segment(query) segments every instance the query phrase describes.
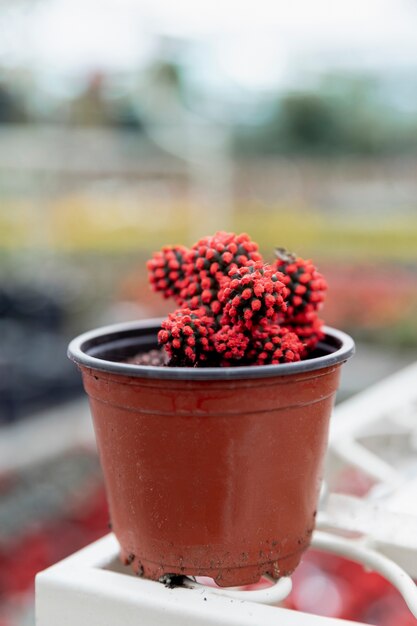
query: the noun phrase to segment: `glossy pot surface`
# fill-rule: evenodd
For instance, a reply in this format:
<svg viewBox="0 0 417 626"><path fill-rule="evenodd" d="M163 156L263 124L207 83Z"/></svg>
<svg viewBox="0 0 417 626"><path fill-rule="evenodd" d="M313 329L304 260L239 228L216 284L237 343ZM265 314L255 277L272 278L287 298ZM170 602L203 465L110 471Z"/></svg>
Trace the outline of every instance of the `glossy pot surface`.
<svg viewBox="0 0 417 626"><path fill-rule="evenodd" d="M339 380L341 364L353 353L353 343L348 335L326 328L326 336L314 358L296 364L258 367L214 368L212 378L207 369L134 366L119 362L138 351L138 342L144 350L155 346L159 319L141 323L105 328L79 337L70 344L69 354L80 366L89 398L105 481L113 529L120 543L123 560L132 564L135 571L155 580L165 574L183 574L213 577L220 586L239 585L256 582L264 572L276 578L292 573L309 544L314 525L330 416Z"/></svg>

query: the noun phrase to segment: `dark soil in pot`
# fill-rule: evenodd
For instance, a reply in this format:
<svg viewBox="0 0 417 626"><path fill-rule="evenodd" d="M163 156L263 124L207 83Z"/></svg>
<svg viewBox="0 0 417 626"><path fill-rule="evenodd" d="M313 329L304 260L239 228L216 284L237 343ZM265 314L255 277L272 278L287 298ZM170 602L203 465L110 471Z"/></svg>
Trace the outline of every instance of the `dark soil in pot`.
<svg viewBox="0 0 417 626"><path fill-rule="evenodd" d="M129 364L145 366L166 366L168 363L168 359L166 351L161 348L156 349L151 349L144 352L140 352L126 360L125 362Z"/></svg>

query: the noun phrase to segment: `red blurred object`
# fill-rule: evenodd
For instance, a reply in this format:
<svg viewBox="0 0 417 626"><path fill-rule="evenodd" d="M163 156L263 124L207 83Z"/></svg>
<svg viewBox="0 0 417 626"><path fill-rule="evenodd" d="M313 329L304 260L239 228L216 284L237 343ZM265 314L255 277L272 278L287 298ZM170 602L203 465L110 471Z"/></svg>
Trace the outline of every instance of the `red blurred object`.
<svg viewBox="0 0 417 626"><path fill-rule="evenodd" d="M326 322L333 326L344 328L371 329L382 329L398 323L408 316L412 315L417 305L417 296L415 286L415 272L403 267L386 267L367 265L346 266L333 266L323 268L329 287L328 297L325 306L325 314ZM345 296L352 293L351 297Z"/></svg>
<svg viewBox="0 0 417 626"><path fill-rule="evenodd" d="M50 507L50 516L43 516L42 507L32 507L33 499L27 499L25 494L36 495L36 490L43 488L39 470L25 470L1 480L4 513L13 510L12 517L0 530L0 626L14 626L20 623L21 614L32 610L30 599L33 592L34 578L37 573L102 536L108 532L108 514L103 485L98 471L98 464L95 455L89 451L78 451L63 460L54 461L54 469L61 467L61 472L65 473L65 489L58 499L50 497L43 502ZM49 491L59 492L63 485L63 478L56 478L59 472L53 471L49 465L45 463L44 474L48 476ZM73 471L77 466L79 471ZM11 508L7 508L8 502Z"/></svg>
<svg viewBox="0 0 417 626"><path fill-rule="evenodd" d="M376 483L376 479L371 478L358 469L353 467L344 467L338 475L332 488L332 491L358 497L364 497Z"/></svg>
<svg viewBox="0 0 417 626"><path fill-rule="evenodd" d="M82 503L81 508L72 515L65 516L58 520L51 521L37 529L28 531L25 535L18 537L15 542L0 547L0 597L11 594L23 592L33 587L34 576L40 571L102 536L108 531L108 513L104 494L104 490L101 486L88 502L87 511L85 509L87 503Z"/></svg>
<svg viewBox="0 0 417 626"><path fill-rule="evenodd" d="M286 607L310 613L383 626L411 626L415 621L398 591L385 579L378 574L366 571L361 565L337 556L311 550L305 554L301 564L292 577L293 590L284 603Z"/></svg>

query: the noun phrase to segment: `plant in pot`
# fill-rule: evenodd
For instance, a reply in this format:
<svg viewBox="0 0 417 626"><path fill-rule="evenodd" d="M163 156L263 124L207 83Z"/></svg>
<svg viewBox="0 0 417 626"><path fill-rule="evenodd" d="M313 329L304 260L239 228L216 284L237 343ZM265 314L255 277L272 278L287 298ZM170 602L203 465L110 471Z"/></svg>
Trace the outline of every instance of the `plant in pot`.
<svg viewBox="0 0 417 626"><path fill-rule="evenodd" d="M79 365L90 403L114 531L121 545L121 558L139 574L155 580L167 574L209 576L221 586L255 583L265 572L276 579L291 574L310 542L314 524L329 422L342 364L354 353L353 339L341 332L324 326L317 314L325 298L326 282L312 263L278 248L273 263L264 262L256 245L247 235L219 232L189 247L169 246L154 254L147 267L152 288L175 301L178 308L164 320L151 320L111 326L86 333L70 342L69 356Z"/></svg>

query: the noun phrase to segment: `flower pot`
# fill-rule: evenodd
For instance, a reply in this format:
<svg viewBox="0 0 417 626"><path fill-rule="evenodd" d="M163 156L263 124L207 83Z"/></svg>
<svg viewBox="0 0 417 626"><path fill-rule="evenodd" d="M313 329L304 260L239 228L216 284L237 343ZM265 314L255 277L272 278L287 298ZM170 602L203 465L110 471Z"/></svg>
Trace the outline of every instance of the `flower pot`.
<svg viewBox="0 0 417 626"><path fill-rule="evenodd" d="M264 572L276 578L292 573L309 544L314 525L330 416L339 380L341 364L354 353L354 344L349 336L330 328L312 358L296 363L266 366L211 368L177 368L133 365L122 362L137 353L155 347L160 319L102 328L85 334L70 342L69 355L79 366L90 402L100 458L104 475L113 529L121 546L121 558L138 573L155 580L168 573L211 577L221 586L241 585L256 582Z"/></svg>

